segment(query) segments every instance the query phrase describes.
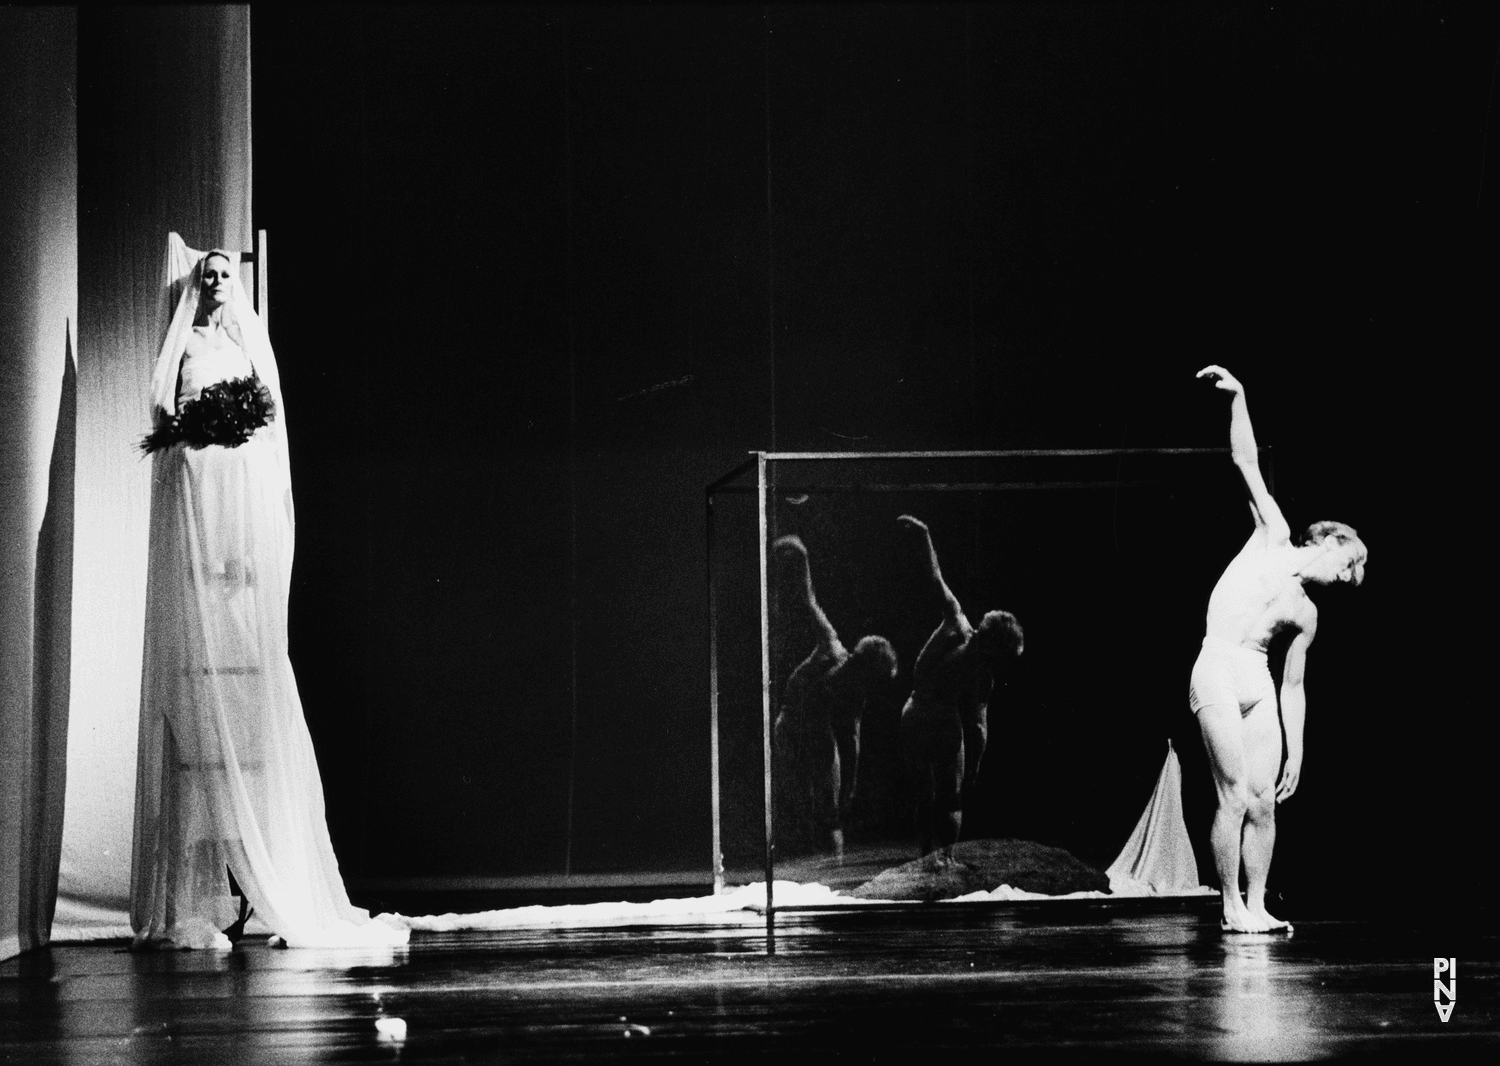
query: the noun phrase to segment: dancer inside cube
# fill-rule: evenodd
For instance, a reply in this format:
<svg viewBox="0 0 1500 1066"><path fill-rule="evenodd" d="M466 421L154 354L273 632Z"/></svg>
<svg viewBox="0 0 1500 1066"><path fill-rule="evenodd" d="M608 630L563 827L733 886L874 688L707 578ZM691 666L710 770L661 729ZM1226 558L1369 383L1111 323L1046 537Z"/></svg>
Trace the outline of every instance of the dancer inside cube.
<svg viewBox="0 0 1500 1066"><path fill-rule="evenodd" d="M873 635L862 637L851 651L846 649L815 597L807 549L798 536L783 536L774 543L774 551L796 571L793 582L794 595L808 614L817 638L817 645L789 677L775 724L775 737L780 761L783 795L791 798L785 809L810 820L813 830L836 856L843 854L845 825L854 799L858 770L862 716L871 691L879 683L894 678L898 666L894 650L885 638Z"/></svg>
<svg viewBox="0 0 1500 1066"><path fill-rule="evenodd" d="M943 604L943 618L919 652L913 671L913 692L903 708L900 730L903 749L916 778L918 830L923 854L955 844L961 828L963 800L974 784L987 742L987 714L997 666L1023 653L1024 633L1013 613L997 610L986 613L977 628L970 624L960 604L943 579L936 552L926 523L904 514L896 519L916 540L935 591Z"/></svg>

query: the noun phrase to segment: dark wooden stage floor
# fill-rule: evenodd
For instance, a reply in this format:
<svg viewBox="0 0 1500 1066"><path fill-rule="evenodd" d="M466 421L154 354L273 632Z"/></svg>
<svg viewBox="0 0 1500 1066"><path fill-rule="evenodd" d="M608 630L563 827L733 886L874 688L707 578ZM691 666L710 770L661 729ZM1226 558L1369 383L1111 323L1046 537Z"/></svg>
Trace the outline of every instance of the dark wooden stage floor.
<svg viewBox="0 0 1500 1066"><path fill-rule="evenodd" d="M1293 937L1222 937L1212 910L1050 906L992 909L934 906L898 913L782 914L775 957L765 956L763 931L752 914L709 926L572 931L418 934L405 952L373 954L275 950L249 939L231 953L131 954L120 945L61 945L0 964L0 1061L7 1063L472 1062L662 1056L691 1061L722 1056L920 1062L924 1051L984 1052L988 1061L1162 1052L1190 1058L1285 1060L1347 1055L1490 1059L1500 1050L1496 935L1467 936L1458 964L1457 1006L1447 1024L1440 1021L1433 1003L1433 938L1413 928L1362 921L1302 921Z"/></svg>

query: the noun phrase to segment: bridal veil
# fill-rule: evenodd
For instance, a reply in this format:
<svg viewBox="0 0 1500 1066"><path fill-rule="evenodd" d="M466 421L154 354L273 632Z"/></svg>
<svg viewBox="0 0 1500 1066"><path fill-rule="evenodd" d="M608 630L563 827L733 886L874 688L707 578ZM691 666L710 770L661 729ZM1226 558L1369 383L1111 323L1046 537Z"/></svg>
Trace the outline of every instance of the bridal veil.
<svg viewBox="0 0 1500 1066"><path fill-rule="evenodd" d="M274 401L274 419L239 447L174 445L153 455L148 576L132 877L132 922L138 946L227 947L222 931L239 913L226 872L230 871L259 918L292 946L358 946L403 944L408 934L375 921L349 902L328 833L320 776L288 654L287 628L294 522L281 383L268 336L238 277L238 254L229 253L234 276L229 307L245 353ZM176 415L179 370L197 315L205 253L193 251L174 232L169 239L167 278L175 309L151 382L155 419Z"/></svg>

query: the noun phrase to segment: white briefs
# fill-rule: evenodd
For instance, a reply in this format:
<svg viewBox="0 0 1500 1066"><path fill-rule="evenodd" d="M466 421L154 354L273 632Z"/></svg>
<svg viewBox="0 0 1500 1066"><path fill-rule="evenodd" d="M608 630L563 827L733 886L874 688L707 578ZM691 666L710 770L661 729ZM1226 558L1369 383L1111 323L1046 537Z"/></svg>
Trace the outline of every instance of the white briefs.
<svg viewBox="0 0 1500 1066"><path fill-rule="evenodd" d="M1276 688L1269 670L1267 654L1263 651L1211 636L1205 638L1199 655L1192 670L1189 696L1191 709L1195 715L1205 706L1235 705L1243 717L1264 699L1276 700Z"/></svg>

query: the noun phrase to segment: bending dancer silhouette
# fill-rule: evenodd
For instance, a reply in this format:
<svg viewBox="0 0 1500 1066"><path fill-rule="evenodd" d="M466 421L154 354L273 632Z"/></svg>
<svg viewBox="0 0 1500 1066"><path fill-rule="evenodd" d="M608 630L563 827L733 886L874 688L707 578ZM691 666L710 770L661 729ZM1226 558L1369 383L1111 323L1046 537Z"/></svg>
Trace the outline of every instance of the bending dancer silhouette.
<svg viewBox="0 0 1500 1066"><path fill-rule="evenodd" d="M885 638L871 635L860 638L852 651L846 650L815 597L806 547L797 536L780 537L773 548L790 565L800 569L794 584L796 597L807 612L817 634L817 645L789 677L775 724L775 737L786 773L786 795L792 799L791 810L806 817L836 855L843 855L843 828L856 790L862 717L870 691L876 683L895 677L897 662L893 648Z"/></svg>
<svg viewBox="0 0 1500 1066"><path fill-rule="evenodd" d="M917 814L922 854L957 842L962 820L962 799L975 781L987 741L987 710L997 664L1021 655L1024 645L1023 630L1013 614L997 610L986 613L977 628L971 625L953 593L945 583L927 525L908 514L896 520L920 542L932 583L943 601L944 617L920 651L913 670L913 691L902 712L901 735L903 746L917 777Z"/></svg>

